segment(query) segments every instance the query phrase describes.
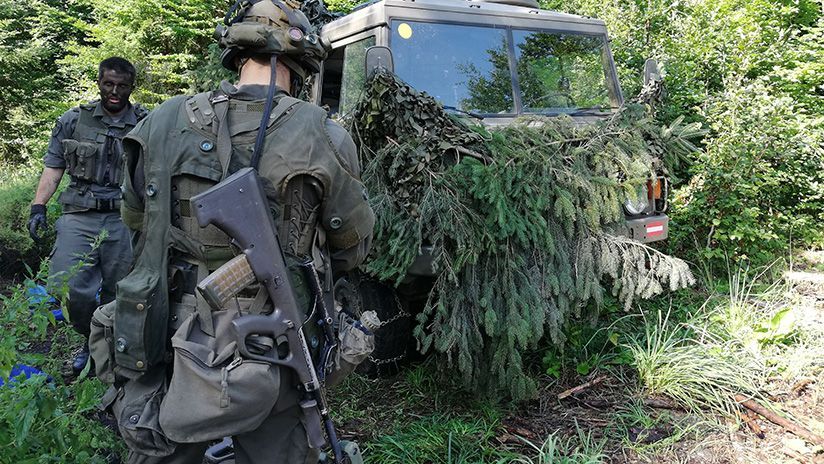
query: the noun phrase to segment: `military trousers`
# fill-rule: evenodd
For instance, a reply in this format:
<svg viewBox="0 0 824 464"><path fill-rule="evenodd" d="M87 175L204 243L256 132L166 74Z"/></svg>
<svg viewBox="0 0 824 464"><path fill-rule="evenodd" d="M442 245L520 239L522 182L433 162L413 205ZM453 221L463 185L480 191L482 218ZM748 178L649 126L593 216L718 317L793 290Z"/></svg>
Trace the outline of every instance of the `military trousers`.
<svg viewBox="0 0 824 464"><path fill-rule="evenodd" d="M89 337L91 317L97 306L113 300L115 296L116 283L127 274L133 259L129 230L122 222L118 211L102 212L93 210L63 214L56 222L56 242L50 258L50 268L49 285L58 287L68 285L68 309L69 317L76 331L85 336ZM105 236L96 248L92 246L104 230ZM100 302L96 300L100 290Z"/></svg>
<svg viewBox="0 0 824 464"><path fill-rule="evenodd" d="M235 454L234 464L317 464L319 460L319 450L310 448L308 438L303 423L302 412L298 402L298 392L295 386L295 377L289 373L287 369L281 368L281 385L279 398L269 415L257 429L232 437ZM178 444L173 454L163 457L154 457L141 454L136 450L130 450L127 464L203 464L204 455L209 443L195 443L193 444Z"/></svg>

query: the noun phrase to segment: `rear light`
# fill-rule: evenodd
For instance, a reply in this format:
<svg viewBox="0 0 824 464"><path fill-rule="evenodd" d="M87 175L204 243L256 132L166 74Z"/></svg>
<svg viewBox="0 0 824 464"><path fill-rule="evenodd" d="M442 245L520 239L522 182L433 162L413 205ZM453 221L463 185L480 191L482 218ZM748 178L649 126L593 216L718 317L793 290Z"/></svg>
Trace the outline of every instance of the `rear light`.
<svg viewBox="0 0 824 464"><path fill-rule="evenodd" d="M668 179L664 175L659 175L655 180L649 181L647 186L651 201L654 207L654 212L660 213L665 212L668 208L667 200L669 187Z"/></svg>

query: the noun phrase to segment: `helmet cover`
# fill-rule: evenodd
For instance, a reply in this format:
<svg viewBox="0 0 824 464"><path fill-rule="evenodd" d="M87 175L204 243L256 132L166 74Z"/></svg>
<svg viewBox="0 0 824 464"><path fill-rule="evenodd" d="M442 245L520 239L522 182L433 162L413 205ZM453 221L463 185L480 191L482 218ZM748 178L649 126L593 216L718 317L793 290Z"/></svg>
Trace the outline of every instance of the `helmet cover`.
<svg viewBox="0 0 824 464"><path fill-rule="evenodd" d="M215 35L222 50L221 62L224 67L233 71L238 71L237 58L259 55L279 55L280 60L304 80L308 74L319 72L321 62L326 58L330 45L313 32L311 24L303 13L279 0L237 1L225 16L224 23L216 28Z"/></svg>

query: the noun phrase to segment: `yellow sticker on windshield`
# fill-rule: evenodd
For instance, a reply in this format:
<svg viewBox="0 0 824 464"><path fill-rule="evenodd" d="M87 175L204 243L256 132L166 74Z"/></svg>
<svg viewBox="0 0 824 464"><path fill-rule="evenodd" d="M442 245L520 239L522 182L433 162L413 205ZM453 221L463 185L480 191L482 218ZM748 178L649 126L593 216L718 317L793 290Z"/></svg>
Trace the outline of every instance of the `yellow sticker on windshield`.
<svg viewBox="0 0 824 464"><path fill-rule="evenodd" d="M407 39L411 38L412 34L412 29L410 25L406 23L401 23L398 27L398 33L402 39Z"/></svg>

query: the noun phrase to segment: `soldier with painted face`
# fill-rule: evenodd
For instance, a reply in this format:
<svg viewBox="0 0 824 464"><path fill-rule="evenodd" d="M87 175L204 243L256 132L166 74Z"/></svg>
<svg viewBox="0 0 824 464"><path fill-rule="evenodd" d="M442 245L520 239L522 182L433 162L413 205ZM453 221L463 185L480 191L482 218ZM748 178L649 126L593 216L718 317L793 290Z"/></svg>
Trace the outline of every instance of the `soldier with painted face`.
<svg viewBox="0 0 824 464"><path fill-rule="evenodd" d="M135 68L124 58L110 57L99 63L97 82L101 99L70 109L59 118L52 133L44 161L45 166L36 191L28 224L29 233L36 242L40 240L38 232L47 227L46 204L54 194L65 172L70 176L71 183L58 199L64 211L56 224L57 236L51 259L49 280L52 285L67 283L69 289L68 314L76 331L88 338L91 314L98 305L97 296L100 291L100 302L105 303L114 299L116 282L125 275L131 262L131 248L128 231L120 219L119 211L121 194L120 185L122 174L122 138L148 113L139 105L133 105L129 99L135 84ZM76 375L83 369L89 358L88 344L84 344L71 361L65 374ZM96 249L92 249L92 242L105 230L105 238ZM79 261L87 263L80 267Z"/></svg>
<svg viewBox="0 0 824 464"><path fill-rule="evenodd" d="M101 333L92 347L100 378L113 385L102 401L114 412L122 436L131 450L129 463L201 463L209 441L224 436L233 436L237 463L317 463L320 450L310 447L297 377L291 369L278 366L258 367L232 352L233 343L211 352L225 334L227 316L272 313L273 305L254 283L222 308L206 301L195 285L238 253L228 236L213 226L200 228L193 213L192 198L244 167L255 167L264 187L284 254L291 263L314 262L325 292L331 292L333 275L356 267L368 254L375 219L361 181L356 148L349 134L319 107L295 98L308 75L317 71L328 50L299 10L278 0L237 1L216 33L223 51L221 64L239 74L236 84L224 82L214 91L174 98L160 105L123 140L126 154L122 215L125 223L137 233L134 270L118 284L117 301L94 314ZM316 305L300 275L291 272L289 280L309 319ZM281 341L261 338L258 350L282 350ZM240 386L255 368L263 379L245 388ZM318 339L309 334L310 350Z"/></svg>

